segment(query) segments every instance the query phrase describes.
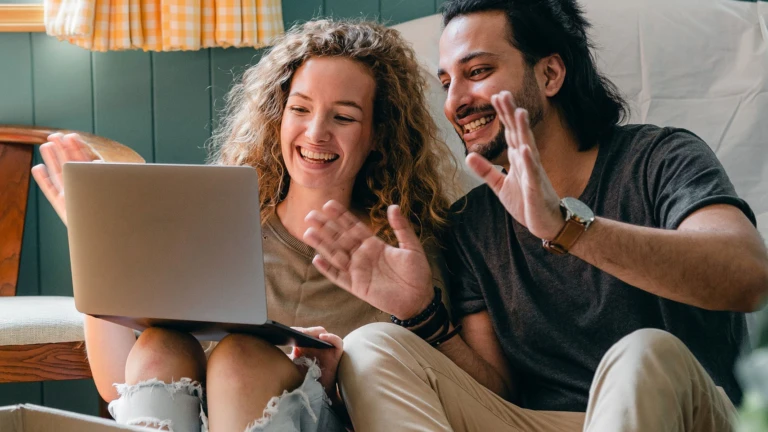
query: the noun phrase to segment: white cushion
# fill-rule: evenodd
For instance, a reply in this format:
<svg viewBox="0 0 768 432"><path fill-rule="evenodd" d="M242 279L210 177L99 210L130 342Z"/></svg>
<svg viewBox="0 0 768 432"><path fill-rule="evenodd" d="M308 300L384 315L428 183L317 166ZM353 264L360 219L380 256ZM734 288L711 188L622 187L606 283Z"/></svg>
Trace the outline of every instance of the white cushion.
<svg viewBox="0 0 768 432"><path fill-rule="evenodd" d="M36 296L21 296L17 297L0 297L0 346L84 341L83 327L83 315L77 311L72 297Z"/></svg>

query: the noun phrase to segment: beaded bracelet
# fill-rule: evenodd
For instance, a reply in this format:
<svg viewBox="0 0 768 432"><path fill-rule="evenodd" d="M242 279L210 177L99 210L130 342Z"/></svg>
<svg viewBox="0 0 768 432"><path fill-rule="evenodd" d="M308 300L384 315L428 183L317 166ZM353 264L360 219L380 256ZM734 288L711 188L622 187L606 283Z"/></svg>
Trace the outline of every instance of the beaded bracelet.
<svg viewBox="0 0 768 432"><path fill-rule="evenodd" d="M449 317L446 309L442 303L441 303L434 314L421 326L412 330L416 335L425 340L435 337L440 337L449 331L450 324Z"/></svg>
<svg viewBox="0 0 768 432"><path fill-rule="evenodd" d="M457 325L454 329L448 333L440 336L435 339L427 342L434 347L437 347L459 333L462 327L462 324Z"/></svg>
<svg viewBox="0 0 768 432"><path fill-rule="evenodd" d="M427 307L426 309L414 317L406 320L400 320L392 314L390 318L392 323L405 327L414 327L424 322L428 318L434 314L439 305L443 305L441 301L442 291L438 287L434 287L435 295L431 303Z"/></svg>

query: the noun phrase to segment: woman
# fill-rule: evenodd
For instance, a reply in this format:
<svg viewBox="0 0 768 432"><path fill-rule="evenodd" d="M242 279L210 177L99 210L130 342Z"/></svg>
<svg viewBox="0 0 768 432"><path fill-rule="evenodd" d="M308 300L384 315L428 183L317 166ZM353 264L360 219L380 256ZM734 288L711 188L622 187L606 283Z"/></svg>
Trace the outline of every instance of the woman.
<svg viewBox="0 0 768 432"><path fill-rule="evenodd" d="M352 209L372 230L391 243L395 236L387 221L387 207L395 203L416 227L422 243L430 244L445 225L450 194L437 174L453 160L446 146L436 139L436 128L428 112L414 53L395 31L376 24L319 20L294 28L278 40L257 66L251 67L229 94L221 128L213 134L211 163L251 166L258 171L264 243L265 271L270 319L298 327L320 324L325 325L302 330L335 346L333 350L292 350L295 363L279 349L250 335L231 335L205 349L189 334L158 328L147 329L136 341L132 330L86 316L86 343L96 386L118 422L184 431L200 429L200 423L214 430L339 430L343 428L330 407L342 408L334 377L342 350L341 338L361 325L390 318L332 284L312 266L314 251L300 240L307 229L306 215L333 199ZM40 148L45 164L33 167L33 176L66 223L66 213L59 174L61 163L70 160L90 160L77 136L55 134ZM204 404L201 382L207 391ZM207 417L200 409L207 403ZM316 358L319 365L305 358Z"/></svg>

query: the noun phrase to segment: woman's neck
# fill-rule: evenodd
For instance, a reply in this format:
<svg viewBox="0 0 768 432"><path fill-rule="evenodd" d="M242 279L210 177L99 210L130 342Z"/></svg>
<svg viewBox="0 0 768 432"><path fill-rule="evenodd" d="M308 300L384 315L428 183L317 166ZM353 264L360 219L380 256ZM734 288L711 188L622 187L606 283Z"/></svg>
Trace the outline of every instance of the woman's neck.
<svg viewBox="0 0 768 432"><path fill-rule="evenodd" d="M276 209L278 217L283 225L291 235L303 242L303 234L309 226L305 221L305 217L310 211L322 209L323 205L330 200L336 200L347 208L350 208L352 188L340 188L328 190L318 189L309 189L299 185L291 184L285 199L278 204Z"/></svg>

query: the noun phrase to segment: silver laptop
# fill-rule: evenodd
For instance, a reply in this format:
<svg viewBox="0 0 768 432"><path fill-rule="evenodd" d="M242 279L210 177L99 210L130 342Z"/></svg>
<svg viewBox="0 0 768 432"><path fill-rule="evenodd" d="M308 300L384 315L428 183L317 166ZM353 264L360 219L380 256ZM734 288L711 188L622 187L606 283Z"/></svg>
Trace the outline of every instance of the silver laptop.
<svg viewBox="0 0 768 432"><path fill-rule="evenodd" d="M268 319L265 286L257 176L256 170L248 167L185 165L91 163L66 163L63 168L75 305L80 312L140 330L153 326L172 328L190 333L202 340L218 340L229 333L245 333L257 335L277 345L295 345L309 347L330 347L326 343Z"/></svg>

